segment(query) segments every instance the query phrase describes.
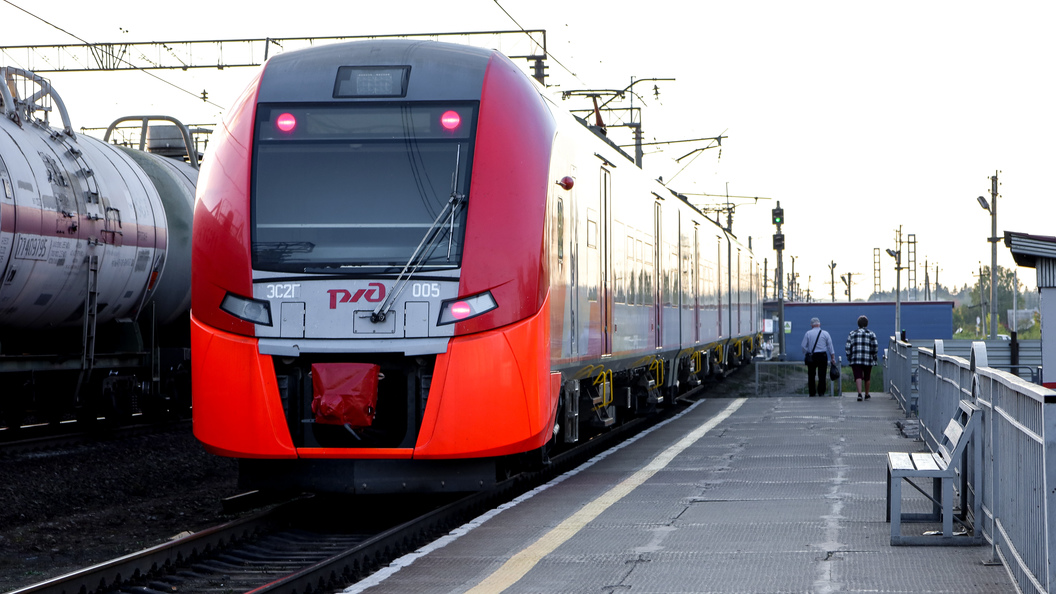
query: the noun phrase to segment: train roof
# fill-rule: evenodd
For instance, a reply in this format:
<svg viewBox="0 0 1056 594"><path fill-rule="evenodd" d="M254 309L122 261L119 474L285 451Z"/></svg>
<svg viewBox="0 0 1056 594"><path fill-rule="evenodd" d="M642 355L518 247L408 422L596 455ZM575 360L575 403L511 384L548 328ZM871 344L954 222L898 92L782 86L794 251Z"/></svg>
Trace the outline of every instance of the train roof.
<svg viewBox="0 0 1056 594"><path fill-rule="evenodd" d="M362 96L341 96L337 89L339 70L343 67L409 67L404 93L397 98L408 100L431 100L442 101L479 100L487 64L498 51L433 41L399 39L359 41L321 46L283 53L270 58L265 65L258 97L258 102L301 102L355 100L393 100L392 95L374 97Z"/></svg>
<svg viewBox="0 0 1056 594"><path fill-rule="evenodd" d="M484 77L489 63L499 53L495 50L429 40L377 39L334 44L287 52L274 56L265 64L257 100L262 103L357 101L390 101L394 99L417 101L478 101L482 94ZM386 95L372 97L359 95L345 97L338 93L340 70L347 67L360 68L400 67L406 69L403 94L397 97ZM655 195L664 199L668 194L684 203L721 229L731 241L739 244L736 235L691 203L687 197L669 188L658 180L652 180ZM569 114L595 137L636 167L634 158L582 118ZM540 95L558 111L569 112L558 107L540 87Z"/></svg>

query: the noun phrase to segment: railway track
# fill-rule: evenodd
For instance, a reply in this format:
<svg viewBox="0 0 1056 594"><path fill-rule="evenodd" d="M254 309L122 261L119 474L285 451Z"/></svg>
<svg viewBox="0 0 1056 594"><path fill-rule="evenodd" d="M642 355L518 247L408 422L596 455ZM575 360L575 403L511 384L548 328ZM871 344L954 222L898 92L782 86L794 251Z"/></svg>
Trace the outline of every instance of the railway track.
<svg viewBox="0 0 1056 594"><path fill-rule="evenodd" d="M191 421L187 419L140 423L118 427L107 428L91 427L86 430L74 422L60 429L49 426L20 427L16 432L7 433L7 429L0 431L0 457L31 452L52 450L107 440L121 439L170 431L190 431Z"/></svg>
<svg viewBox="0 0 1056 594"><path fill-rule="evenodd" d="M14 591L10 594L97 592L195 592L208 591L305 594L337 590L367 576L397 557L412 551L487 510L500 505L574 467L607 448L677 413L684 403L703 395L704 385L683 396L681 402L650 417L635 419L556 456L543 469L514 476L491 490L444 501L431 497L428 505L423 498L364 497L350 498L303 497L228 523L101 564ZM332 515L318 516L321 509Z"/></svg>

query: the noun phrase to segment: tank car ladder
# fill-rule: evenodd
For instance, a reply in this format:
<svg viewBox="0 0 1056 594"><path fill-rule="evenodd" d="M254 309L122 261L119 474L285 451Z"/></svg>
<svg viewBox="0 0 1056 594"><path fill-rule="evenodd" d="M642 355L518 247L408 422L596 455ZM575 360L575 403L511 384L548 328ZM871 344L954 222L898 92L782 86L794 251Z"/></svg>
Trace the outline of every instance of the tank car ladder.
<svg viewBox="0 0 1056 594"><path fill-rule="evenodd" d="M80 397L83 386L87 383L94 368L95 358L96 326L98 303L98 285L99 255L89 255L86 259L88 264L87 287L83 320L82 341L82 353L81 368L75 392L75 402L80 403Z"/></svg>

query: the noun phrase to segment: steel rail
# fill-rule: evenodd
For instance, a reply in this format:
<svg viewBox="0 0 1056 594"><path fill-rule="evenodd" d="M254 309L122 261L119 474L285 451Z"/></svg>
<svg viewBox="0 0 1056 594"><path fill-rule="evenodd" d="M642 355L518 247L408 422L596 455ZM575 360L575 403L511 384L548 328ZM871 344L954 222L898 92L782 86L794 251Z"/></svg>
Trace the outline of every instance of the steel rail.
<svg viewBox="0 0 1056 594"><path fill-rule="evenodd" d="M313 561L276 579L260 571L261 581L272 579L246 592L304 594L339 589L367 576L394 559L417 548L484 511L512 499L584 462L604 450L674 415L684 402L695 400L706 387L701 384L680 397L673 405L660 409L657 414L636 418L598 435L571 449L555 455L539 469L519 474L501 482L493 489L469 495L360 540L356 545L320 561ZM194 565L221 567L217 572L223 575L225 566L235 572L239 545L256 550L255 540L269 533L284 537L282 532L309 515L303 508L307 498L278 505L270 509L100 564L13 591L8 594L67 594L77 592L106 592L137 585L164 583L165 574L194 572ZM297 565L298 554L292 552L282 565ZM304 550L318 548L318 544L309 537ZM287 570L275 567L281 574Z"/></svg>

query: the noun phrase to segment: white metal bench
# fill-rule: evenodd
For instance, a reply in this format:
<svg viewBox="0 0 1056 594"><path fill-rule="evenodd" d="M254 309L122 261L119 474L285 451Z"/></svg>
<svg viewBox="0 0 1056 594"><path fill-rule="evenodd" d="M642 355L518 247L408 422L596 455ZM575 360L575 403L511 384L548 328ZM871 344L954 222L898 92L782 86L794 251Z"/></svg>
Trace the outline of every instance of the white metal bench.
<svg viewBox="0 0 1056 594"><path fill-rule="evenodd" d="M982 533L967 523L968 501L967 443L976 435L981 416L979 407L962 399L956 415L947 425L936 453L925 452L917 453L889 452L887 478L887 521L891 523L891 545L982 545ZM901 488L903 479L932 502L932 513L902 513ZM981 494L982 449L977 443L971 460L973 483L973 522L980 523L982 492ZM901 522L936 522L942 521L942 535L901 535ZM954 478L958 478L960 512L955 518L953 502ZM931 495L910 479L915 478L932 478ZM953 532L954 519L971 535L955 536Z"/></svg>

